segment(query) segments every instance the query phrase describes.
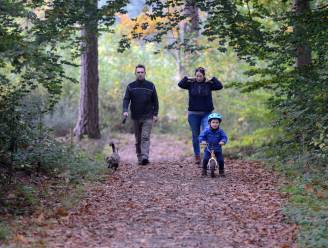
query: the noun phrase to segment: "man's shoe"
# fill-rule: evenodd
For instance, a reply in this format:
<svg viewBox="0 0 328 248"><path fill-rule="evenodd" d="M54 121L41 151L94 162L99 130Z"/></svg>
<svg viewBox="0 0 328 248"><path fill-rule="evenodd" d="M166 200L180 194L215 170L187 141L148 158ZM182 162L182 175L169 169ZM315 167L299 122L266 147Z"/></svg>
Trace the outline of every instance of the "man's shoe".
<svg viewBox="0 0 328 248"><path fill-rule="evenodd" d="M149 160L145 158L143 160L142 158L141 164L143 165L147 165L149 162Z"/></svg>
<svg viewBox="0 0 328 248"><path fill-rule="evenodd" d="M207 176L207 171L208 170L204 169L202 171L202 176Z"/></svg>
<svg viewBox="0 0 328 248"><path fill-rule="evenodd" d="M195 155L195 164L200 164L201 160L199 155Z"/></svg>
<svg viewBox="0 0 328 248"><path fill-rule="evenodd" d="M219 176L221 177L225 177L225 175L224 171L219 171Z"/></svg>

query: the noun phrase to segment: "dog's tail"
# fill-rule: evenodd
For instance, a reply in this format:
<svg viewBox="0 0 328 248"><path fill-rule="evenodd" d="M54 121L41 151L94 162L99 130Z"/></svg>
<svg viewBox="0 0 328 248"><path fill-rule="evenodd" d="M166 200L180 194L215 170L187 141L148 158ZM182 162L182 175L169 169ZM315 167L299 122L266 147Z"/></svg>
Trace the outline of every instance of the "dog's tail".
<svg viewBox="0 0 328 248"><path fill-rule="evenodd" d="M116 148L114 143L112 142L109 143L109 144L112 148L113 153L117 153L118 152L117 148Z"/></svg>

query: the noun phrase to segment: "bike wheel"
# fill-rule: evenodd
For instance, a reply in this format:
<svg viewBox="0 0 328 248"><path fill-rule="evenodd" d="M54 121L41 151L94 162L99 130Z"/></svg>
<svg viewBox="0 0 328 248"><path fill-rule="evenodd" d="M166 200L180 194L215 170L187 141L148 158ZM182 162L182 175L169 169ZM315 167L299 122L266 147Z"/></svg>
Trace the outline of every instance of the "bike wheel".
<svg viewBox="0 0 328 248"><path fill-rule="evenodd" d="M210 161L210 167L209 165L210 169L210 175L211 177L215 177L215 169L216 165L215 161Z"/></svg>

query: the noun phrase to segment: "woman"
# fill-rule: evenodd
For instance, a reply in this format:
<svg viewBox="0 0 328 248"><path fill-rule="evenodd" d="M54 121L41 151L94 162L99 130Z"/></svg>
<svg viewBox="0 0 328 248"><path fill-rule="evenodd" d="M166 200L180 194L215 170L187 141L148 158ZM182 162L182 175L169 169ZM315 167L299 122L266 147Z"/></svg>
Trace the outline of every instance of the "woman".
<svg viewBox="0 0 328 248"><path fill-rule="evenodd" d="M212 98L212 90L219 90L223 88L222 84L217 78L213 77L208 82L205 77L205 69L201 67L197 67L195 71L195 78L188 78L186 75L177 85L183 89L187 89L189 93L188 120L192 133L192 139L193 147L195 158L195 163L200 165L200 150L198 138L200 133L200 129L204 130L207 126L207 117L214 109Z"/></svg>

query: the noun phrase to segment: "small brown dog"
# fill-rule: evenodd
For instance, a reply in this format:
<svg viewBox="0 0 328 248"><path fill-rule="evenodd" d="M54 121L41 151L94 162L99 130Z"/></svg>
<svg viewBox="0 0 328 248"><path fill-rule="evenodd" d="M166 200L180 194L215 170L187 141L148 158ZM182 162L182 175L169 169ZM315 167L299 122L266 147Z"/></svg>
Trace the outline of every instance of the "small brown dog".
<svg viewBox="0 0 328 248"><path fill-rule="evenodd" d="M112 151L113 153L109 156L107 156L105 160L106 160L106 161L108 168L110 168L114 170L117 170L118 167L120 162L120 157L118 153L118 149L116 148L114 143L112 141L109 145L112 147Z"/></svg>

